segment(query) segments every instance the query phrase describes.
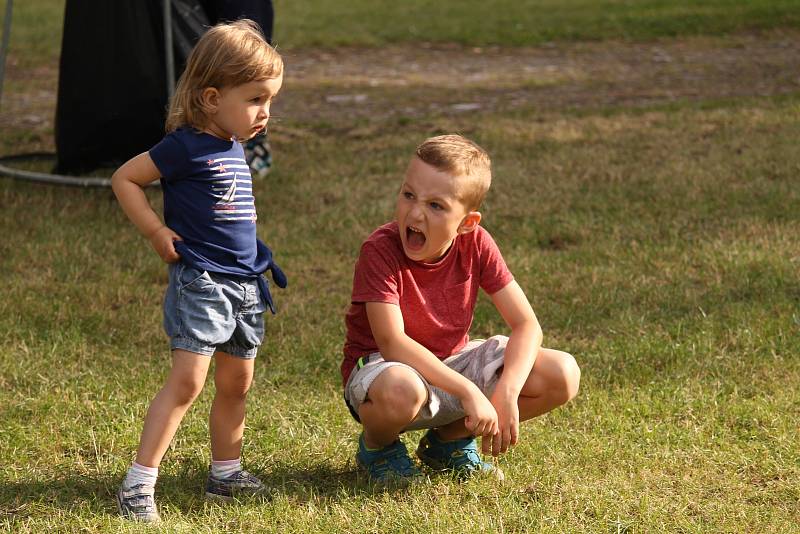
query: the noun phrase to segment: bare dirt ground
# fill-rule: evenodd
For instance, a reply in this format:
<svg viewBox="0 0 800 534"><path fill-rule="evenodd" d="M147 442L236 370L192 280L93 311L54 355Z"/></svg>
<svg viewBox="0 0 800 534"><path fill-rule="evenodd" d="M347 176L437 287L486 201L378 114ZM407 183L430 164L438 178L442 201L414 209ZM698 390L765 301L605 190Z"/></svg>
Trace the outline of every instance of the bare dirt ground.
<svg viewBox="0 0 800 534"><path fill-rule="evenodd" d="M689 38L646 43L608 42L552 45L533 48L470 48L442 45L402 45L373 49L296 49L283 51L287 67L284 89L273 110L275 117L297 123L347 129L355 124L404 117L531 109L546 113L569 109L587 109L610 106L631 107L688 99L693 100L780 95L800 91L800 31L774 31L769 33L737 35L719 38ZM0 116L0 131L16 133L22 144L51 149L57 85L57 65L25 71L11 64L8 71Z"/></svg>
<svg viewBox="0 0 800 534"><path fill-rule="evenodd" d="M287 53L287 80L278 110L294 119L337 123L355 118L376 118L390 116L417 116L432 112L444 114L524 108L532 108L544 111L612 106L636 106L682 99L709 99L787 94L800 90L800 32L781 32L762 35L745 35L723 38L696 38L645 44L612 42L588 43L531 48L472 48L437 46L403 46L363 50L307 50Z"/></svg>

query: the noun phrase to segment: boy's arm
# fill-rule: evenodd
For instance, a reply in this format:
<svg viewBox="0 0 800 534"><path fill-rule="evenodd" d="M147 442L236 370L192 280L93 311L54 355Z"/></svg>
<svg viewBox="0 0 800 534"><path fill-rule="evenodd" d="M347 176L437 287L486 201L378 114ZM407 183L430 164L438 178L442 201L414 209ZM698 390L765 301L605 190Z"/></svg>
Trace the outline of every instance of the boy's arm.
<svg viewBox="0 0 800 534"><path fill-rule="evenodd" d="M173 240L182 240L177 234L166 226L152 208L144 192L143 187L159 178L161 174L148 153L144 152L126 162L112 175L112 188L123 210L143 235L149 239L154 249L165 262L170 263L177 261L180 257L175 250Z"/></svg>
<svg viewBox="0 0 800 534"><path fill-rule="evenodd" d="M467 415L465 425L475 435L484 436L483 443L490 443L497 432L497 415L493 406L476 385L444 364L426 348L405 334L402 314L399 307L395 304L376 302L366 302L366 310L373 336L384 359L388 361L398 361L413 367L430 383L452 394L460 399Z"/></svg>
<svg viewBox="0 0 800 534"><path fill-rule="evenodd" d="M504 357L504 370L490 399L498 414L499 431L491 445L491 452L495 456L508 450L509 445L515 445L518 439L519 425L519 414L518 401L521 391L531 372L542 342L542 331L537 319L524 293L516 281L512 281L502 289L491 295L493 303L511 330ZM484 441L483 452L488 453L488 444Z"/></svg>

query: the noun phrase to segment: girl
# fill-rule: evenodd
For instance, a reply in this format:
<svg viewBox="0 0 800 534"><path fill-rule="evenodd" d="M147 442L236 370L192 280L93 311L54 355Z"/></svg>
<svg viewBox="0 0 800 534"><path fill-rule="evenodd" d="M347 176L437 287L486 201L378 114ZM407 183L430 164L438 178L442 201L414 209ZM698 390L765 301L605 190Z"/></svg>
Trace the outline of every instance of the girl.
<svg viewBox="0 0 800 534"><path fill-rule="evenodd" d="M167 135L154 148L129 160L114 173L111 184L123 210L169 267L169 281L164 301L164 324L172 349L172 367L166 382L151 403L146 416L137 455L116 495L120 514L131 519L149 522L159 521L154 494L159 465L182 418L203 387L212 355L215 359L215 395L210 414L210 427L212 462L206 486L206 497L230 500L236 494L254 494L263 488L260 480L241 468L241 448L245 417L245 398L253 377L254 359L264 334L263 312L268 308L274 311L268 285L262 274L269 269L277 285L286 287L285 275L273 263L270 249L256 237L256 212L250 174L241 143L266 129L272 101L282 85L283 61L251 20L214 26L198 41L178 82L166 122ZM164 223L151 208L142 188L160 177L164 198Z"/></svg>

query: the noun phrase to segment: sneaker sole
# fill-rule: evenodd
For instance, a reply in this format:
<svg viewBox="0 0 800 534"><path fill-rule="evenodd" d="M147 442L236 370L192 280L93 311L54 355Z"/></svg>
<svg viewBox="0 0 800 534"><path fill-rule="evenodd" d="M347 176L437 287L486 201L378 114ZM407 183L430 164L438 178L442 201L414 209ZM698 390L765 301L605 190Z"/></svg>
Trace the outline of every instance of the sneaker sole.
<svg viewBox="0 0 800 534"><path fill-rule="evenodd" d="M209 492L205 492L205 499L209 501L213 501L223 503L229 503L234 500L234 496L226 496L213 493Z"/></svg>
<svg viewBox="0 0 800 534"><path fill-rule="evenodd" d="M205 493L205 499L210 501L225 502L231 502L238 498L243 499L265 497L267 493L265 488L254 491L235 491L233 495L222 495L207 491Z"/></svg>

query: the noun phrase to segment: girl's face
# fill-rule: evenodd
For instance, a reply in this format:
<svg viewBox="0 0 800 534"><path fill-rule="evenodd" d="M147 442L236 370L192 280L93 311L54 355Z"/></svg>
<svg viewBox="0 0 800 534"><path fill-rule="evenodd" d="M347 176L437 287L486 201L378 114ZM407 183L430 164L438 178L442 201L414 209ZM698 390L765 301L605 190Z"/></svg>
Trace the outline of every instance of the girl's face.
<svg viewBox="0 0 800 534"><path fill-rule="evenodd" d="M248 82L240 85L221 88L206 88L203 93L207 106L208 123L205 128L206 132L224 139L230 139L234 138L240 141L244 141L251 138L266 128L270 115L270 105L280 89L283 78L282 74L276 78Z"/></svg>

